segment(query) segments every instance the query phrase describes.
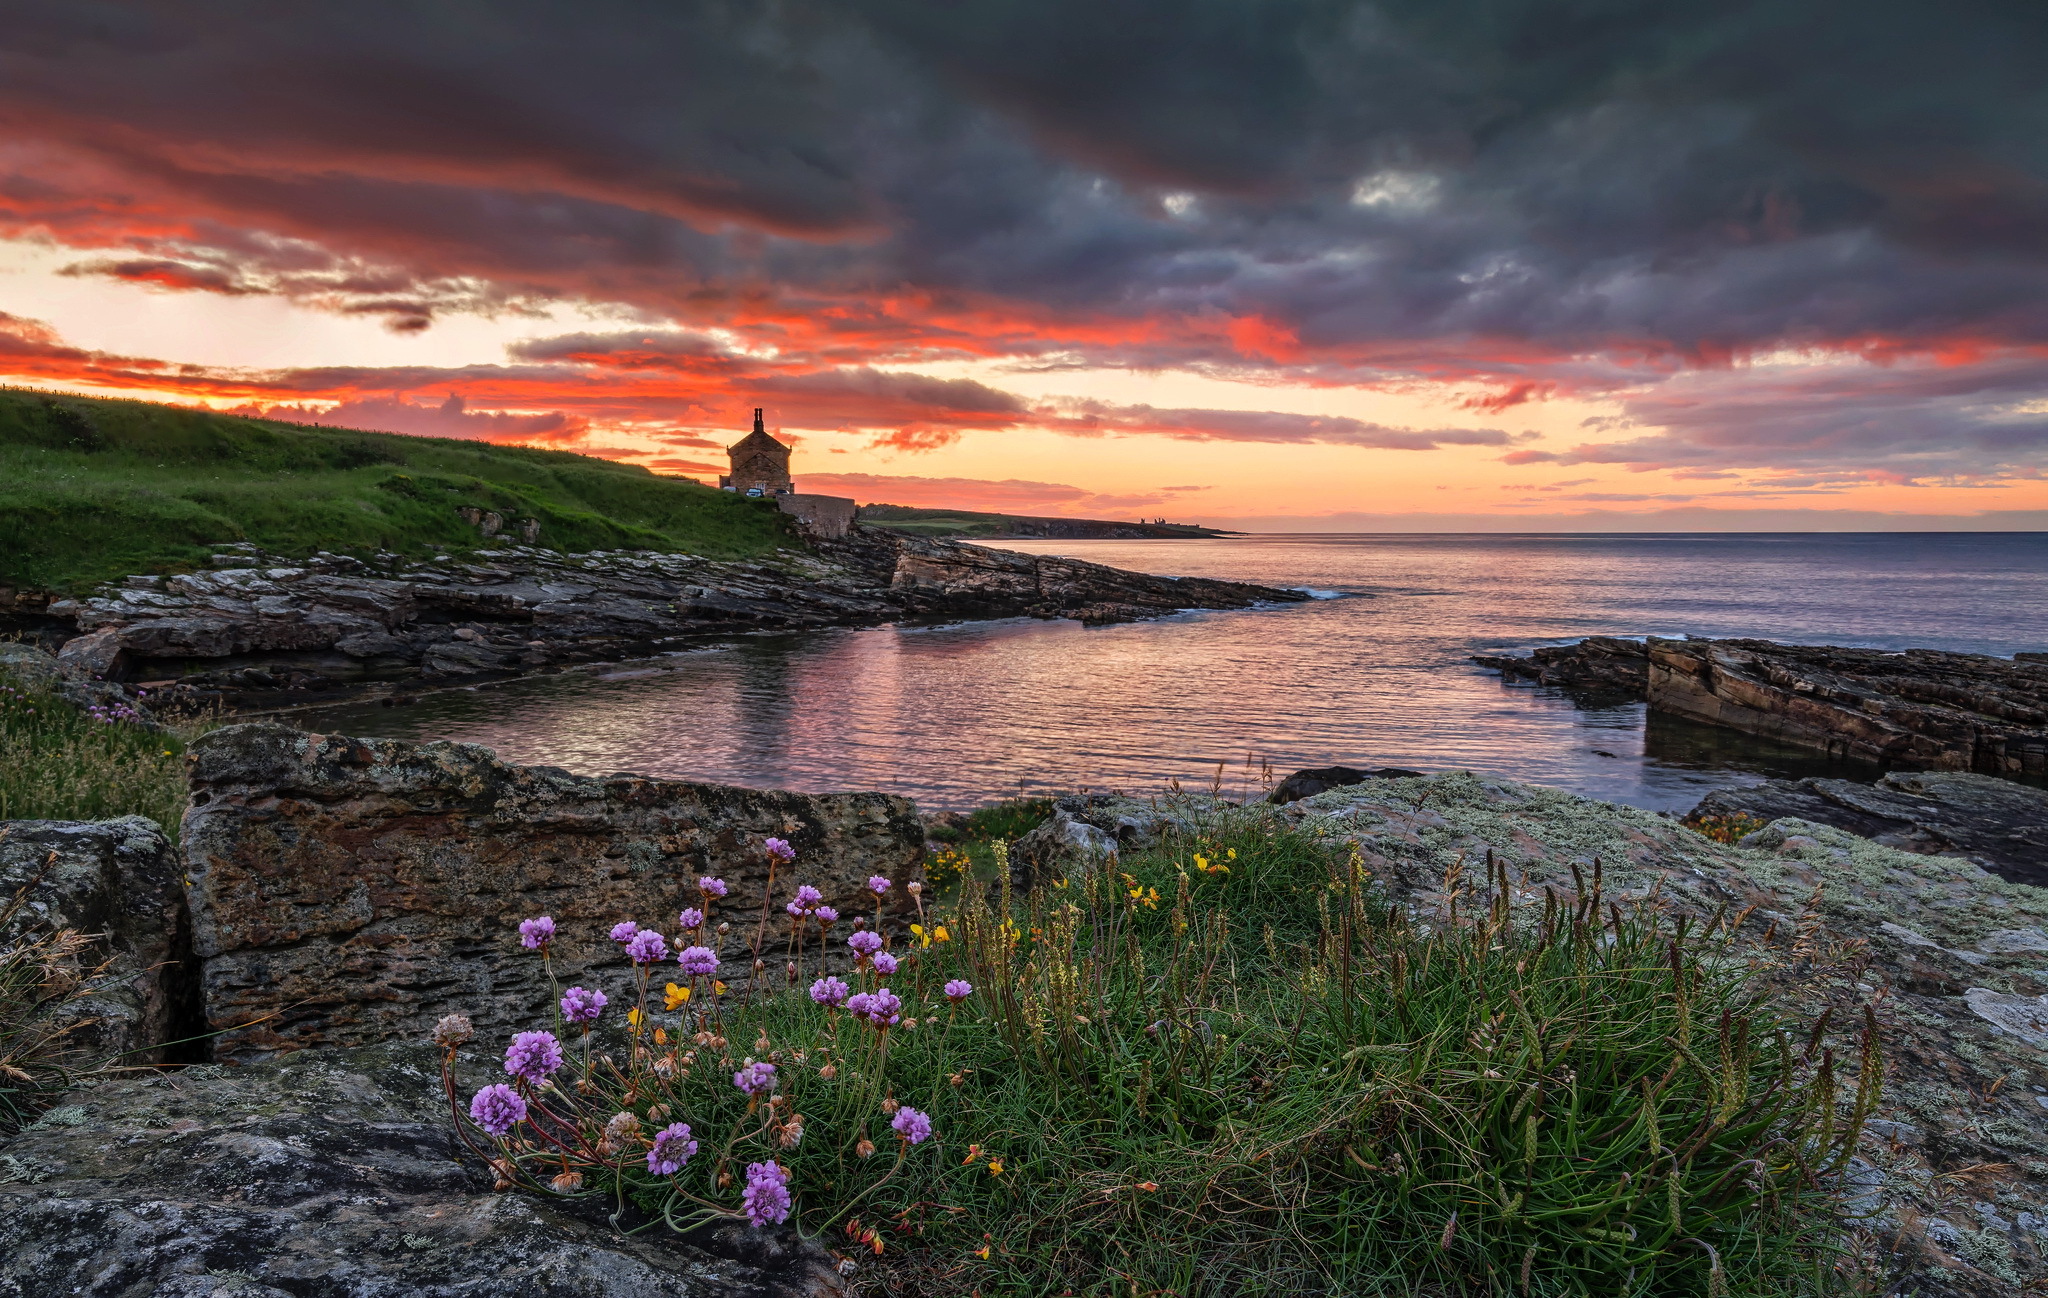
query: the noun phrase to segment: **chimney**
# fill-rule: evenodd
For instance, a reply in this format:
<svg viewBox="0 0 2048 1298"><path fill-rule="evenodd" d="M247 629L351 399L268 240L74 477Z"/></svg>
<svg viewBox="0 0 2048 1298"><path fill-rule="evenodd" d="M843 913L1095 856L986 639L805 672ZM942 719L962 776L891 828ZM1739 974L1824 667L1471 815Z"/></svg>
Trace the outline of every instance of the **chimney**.
<svg viewBox="0 0 2048 1298"><path fill-rule="evenodd" d="M754 408L754 420L753 431L756 433L765 433L763 421L763 408Z"/></svg>

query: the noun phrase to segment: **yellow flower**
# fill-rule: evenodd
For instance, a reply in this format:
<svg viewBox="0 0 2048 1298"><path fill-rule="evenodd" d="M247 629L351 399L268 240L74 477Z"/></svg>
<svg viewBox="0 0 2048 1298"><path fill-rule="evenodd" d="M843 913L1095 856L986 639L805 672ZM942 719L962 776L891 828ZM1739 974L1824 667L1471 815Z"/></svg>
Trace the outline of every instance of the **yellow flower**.
<svg viewBox="0 0 2048 1298"><path fill-rule="evenodd" d="M914 936L923 937L925 934L925 928L920 924L914 923L910 925L910 931Z"/></svg>
<svg viewBox="0 0 2048 1298"><path fill-rule="evenodd" d="M667 1035L664 1029L657 1027L653 1033L654 1040L657 1045L665 1045L667 1042Z"/></svg>
<svg viewBox="0 0 2048 1298"><path fill-rule="evenodd" d="M976 1251L976 1255L983 1260L987 1260L990 1256L991 1250L990 1245L985 1245Z"/></svg>
<svg viewBox="0 0 2048 1298"><path fill-rule="evenodd" d="M935 926L933 934L934 940L941 943L950 941L950 936L945 926L943 924Z"/></svg>
<svg viewBox="0 0 2048 1298"><path fill-rule="evenodd" d="M1209 868L1209 862L1205 857L1199 854L1195 854L1193 858L1195 864L1198 869L1206 872Z"/></svg>
<svg viewBox="0 0 2048 1298"><path fill-rule="evenodd" d="M641 1010L635 1008L628 1011L627 1017L630 1025L637 1030L641 1024L644 1017Z"/></svg>
<svg viewBox="0 0 2048 1298"><path fill-rule="evenodd" d="M1227 858L1234 861L1237 857L1237 851L1233 848L1227 849Z"/></svg>
<svg viewBox="0 0 2048 1298"><path fill-rule="evenodd" d="M991 1159L987 1166L989 1173L993 1176L1002 1174L1003 1169L1003 1165L1001 1161L996 1159Z"/></svg>
<svg viewBox="0 0 2048 1298"><path fill-rule="evenodd" d="M666 985L664 995L664 1009L668 1011L676 1011L690 999L691 990L671 982Z"/></svg>
<svg viewBox="0 0 2048 1298"><path fill-rule="evenodd" d="M721 996L725 995L727 991L727 985L719 980L714 980L713 987L714 993Z"/></svg>

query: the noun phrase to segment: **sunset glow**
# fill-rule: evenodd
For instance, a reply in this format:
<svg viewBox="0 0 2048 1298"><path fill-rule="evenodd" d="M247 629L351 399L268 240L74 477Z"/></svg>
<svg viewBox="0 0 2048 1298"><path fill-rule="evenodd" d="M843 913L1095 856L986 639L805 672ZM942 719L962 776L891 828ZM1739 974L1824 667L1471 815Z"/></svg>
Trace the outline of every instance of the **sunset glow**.
<svg viewBox="0 0 2048 1298"><path fill-rule="evenodd" d="M655 16L605 4L560 30L535 20L477 47L437 8L392 6L377 23L280 10L230 30L137 11L126 28L47 14L15 32L0 85L0 378L21 385L183 402L332 424L563 447L710 481L757 404L789 443L799 487L884 502L1083 516L1151 516L1265 530L2037 527L2048 521L2048 322L2035 175L2001 164L2013 127L1984 116L1991 104L2039 104L2039 82L2010 60L1922 87L1943 105L1924 153L1871 166L1858 123L1804 132L1789 124L1828 84L1787 83L1766 103L1726 67L1649 65L1620 37L1578 51L1598 74L1570 94L1521 84L1514 119L1494 120L1479 88L1430 82L1447 65L1487 66L1486 32L1318 25L1311 8L1252 33L1221 17L1177 25L1160 50L1102 31L1121 84L1105 90L1081 55L1029 44L1010 18L981 29L911 24L896 6L855 6L765 41L772 20L710 10ZM1875 85L1930 37L1899 17L1831 77ZM1297 87L1296 100L1230 77L1254 66ZM1716 31L1725 61L1766 58L1747 36ZM1337 41L1376 74L1315 56L1316 40ZM1053 6L1045 25L1108 23L1084 8Z"/></svg>

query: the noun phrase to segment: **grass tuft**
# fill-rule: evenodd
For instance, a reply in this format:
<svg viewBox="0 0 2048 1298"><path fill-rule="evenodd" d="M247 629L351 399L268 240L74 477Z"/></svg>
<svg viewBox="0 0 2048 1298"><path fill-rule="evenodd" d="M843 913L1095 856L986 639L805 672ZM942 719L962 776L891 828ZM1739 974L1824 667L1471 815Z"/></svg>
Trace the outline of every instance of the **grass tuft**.
<svg viewBox="0 0 2048 1298"><path fill-rule="evenodd" d="M51 695L0 683L0 819L99 820L137 814L155 821L175 841L188 797L183 758L187 742L219 723L213 716L183 718L160 731L88 711Z"/></svg>

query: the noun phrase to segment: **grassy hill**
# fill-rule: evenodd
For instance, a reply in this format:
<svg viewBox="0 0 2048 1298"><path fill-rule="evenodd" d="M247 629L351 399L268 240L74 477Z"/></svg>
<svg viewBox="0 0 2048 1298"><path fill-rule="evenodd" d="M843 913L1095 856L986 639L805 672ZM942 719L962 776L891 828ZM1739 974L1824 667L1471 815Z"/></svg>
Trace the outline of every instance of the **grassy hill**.
<svg viewBox="0 0 2048 1298"><path fill-rule="evenodd" d="M1158 523L1023 516L960 510L877 504L861 506L858 517L863 524L908 534L967 539L990 539L1032 537L1070 538L1194 538L1232 535L1224 531L1187 524Z"/></svg>
<svg viewBox="0 0 2048 1298"><path fill-rule="evenodd" d="M394 552L417 556L478 547L482 538L456 511L467 506L540 521L539 544L564 551L635 548L733 558L762 554L790 542L793 532L774 504L574 453L282 423L149 403L0 388L0 585L62 591L131 573L168 572L206 563L209 544L245 540L282 554Z"/></svg>

